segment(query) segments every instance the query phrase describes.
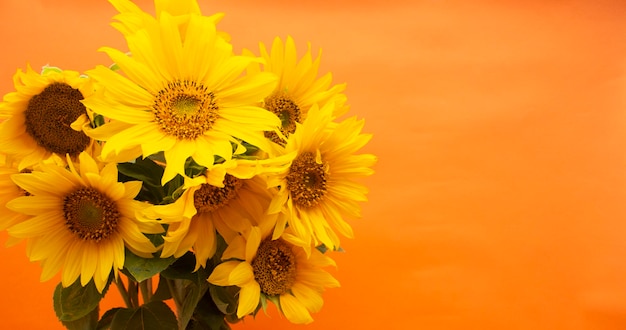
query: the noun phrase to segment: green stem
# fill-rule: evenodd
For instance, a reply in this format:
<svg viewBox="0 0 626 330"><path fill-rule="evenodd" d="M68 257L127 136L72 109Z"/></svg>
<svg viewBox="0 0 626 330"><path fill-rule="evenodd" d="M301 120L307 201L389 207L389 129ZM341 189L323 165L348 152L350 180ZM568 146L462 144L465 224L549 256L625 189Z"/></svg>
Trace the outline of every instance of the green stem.
<svg viewBox="0 0 626 330"><path fill-rule="evenodd" d="M116 286L122 297L124 301L127 308L132 308L132 303L129 297L128 291L127 290L125 286L120 277L118 277L115 281Z"/></svg>
<svg viewBox="0 0 626 330"><path fill-rule="evenodd" d="M176 308L176 312L178 323L179 329L183 329L182 318L181 320L180 314L182 310L184 296L183 295L183 287L181 281L169 279L162 278L161 279L166 281Z"/></svg>
<svg viewBox="0 0 626 330"><path fill-rule="evenodd" d="M137 282L129 278L128 285L128 291L130 300L134 309L140 306L139 302L138 291L138 287Z"/></svg>
<svg viewBox="0 0 626 330"><path fill-rule="evenodd" d="M143 304L147 303L151 300L152 296L152 277L141 282L139 282L139 288L141 292L141 295L143 299Z"/></svg>

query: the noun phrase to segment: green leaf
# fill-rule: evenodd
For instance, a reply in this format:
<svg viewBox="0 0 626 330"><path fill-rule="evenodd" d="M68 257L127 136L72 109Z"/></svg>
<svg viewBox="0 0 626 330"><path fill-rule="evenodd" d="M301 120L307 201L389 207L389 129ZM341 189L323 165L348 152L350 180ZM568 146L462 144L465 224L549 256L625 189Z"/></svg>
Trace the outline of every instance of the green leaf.
<svg viewBox="0 0 626 330"><path fill-rule="evenodd" d="M137 282L141 282L154 276L167 268L177 259L173 257L165 258L155 257L148 259L137 256L127 249L125 256L124 268Z"/></svg>
<svg viewBox="0 0 626 330"><path fill-rule="evenodd" d="M232 314L236 313L238 305L238 301L237 297L240 291L239 287L235 286L217 286L211 284L209 290L210 295L213 302L218 309L224 314Z"/></svg>
<svg viewBox="0 0 626 330"><path fill-rule="evenodd" d="M210 296L210 294L205 294L198 304L194 312L192 322L190 323L192 326L188 328L195 330L205 329L208 330L226 330L231 329L229 325L226 321L223 314L217 307Z"/></svg>
<svg viewBox="0 0 626 330"><path fill-rule="evenodd" d="M185 328L191 319L197 305L209 288L209 284L207 280L210 273L207 269L201 267L197 271L193 271L195 267L195 256L190 251L177 260L165 270L161 272L162 276L169 279L178 280L177 283L184 283L184 295L182 300L183 304L178 314L182 328ZM209 262L207 266L212 267Z"/></svg>
<svg viewBox="0 0 626 330"><path fill-rule="evenodd" d="M200 165L193 160L194 159L190 157L186 160L185 167L185 174L190 177L192 178L204 174L207 169L207 168L201 165Z"/></svg>
<svg viewBox="0 0 626 330"><path fill-rule="evenodd" d="M111 329L111 325L113 318L115 315L119 310L123 310L125 308L121 308L117 307L119 308L113 308L104 313L97 324L96 328L94 329L99 330L107 330Z"/></svg>
<svg viewBox="0 0 626 330"><path fill-rule="evenodd" d="M198 277L192 273L195 267L195 257L192 252L188 252L180 257L166 269L160 273L162 276L169 279L183 279L193 281Z"/></svg>
<svg viewBox="0 0 626 330"><path fill-rule="evenodd" d="M79 279L65 289L60 282L56 287L53 296L53 304L56 315L60 321L74 321L82 318L97 308L108 287L108 283L102 293L98 292L92 279L85 287L82 287Z"/></svg>
<svg viewBox="0 0 626 330"><path fill-rule="evenodd" d="M113 317L111 324L111 329L120 330L177 330L178 326L176 316L169 307L168 305L161 301L153 301L134 309L127 309L127 308L118 310Z"/></svg>
<svg viewBox="0 0 626 330"><path fill-rule="evenodd" d="M97 327L99 315L99 309L97 305L96 308L83 317L76 320L70 321L61 321L64 326L69 330L91 330Z"/></svg>
<svg viewBox="0 0 626 330"><path fill-rule="evenodd" d="M161 187L161 178L164 172L164 168L153 161L149 158L143 158L139 157L134 162L120 163L118 165L118 172L127 176L136 179L145 183L145 184L157 187Z"/></svg>
<svg viewBox="0 0 626 330"><path fill-rule="evenodd" d="M172 298L172 295L168 284L167 283L167 279L160 275L159 277L159 281L156 289L154 293L151 298L151 301L155 301L160 300L162 301L167 300Z"/></svg>

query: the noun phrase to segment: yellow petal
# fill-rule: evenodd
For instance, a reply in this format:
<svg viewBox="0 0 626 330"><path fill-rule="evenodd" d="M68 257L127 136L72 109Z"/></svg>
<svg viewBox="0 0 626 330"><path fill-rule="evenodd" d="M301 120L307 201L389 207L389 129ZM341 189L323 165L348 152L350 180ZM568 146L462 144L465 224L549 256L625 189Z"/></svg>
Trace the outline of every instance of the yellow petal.
<svg viewBox="0 0 626 330"><path fill-rule="evenodd" d="M301 302L297 298L290 294L284 294L280 296L280 306L281 310L287 319L291 322L297 324L307 324L312 322L313 320L309 312Z"/></svg>
<svg viewBox="0 0 626 330"><path fill-rule="evenodd" d="M237 261L226 261L216 266L215 268L209 277L208 280L210 283L221 286L228 286L233 285L229 281L229 277L232 272L238 265L243 262Z"/></svg>
<svg viewBox="0 0 626 330"><path fill-rule="evenodd" d="M237 316L240 318L246 315L253 313L256 309L259 303L260 299L260 288L259 284L255 281L251 281L251 282L241 287L239 295L239 303L237 311Z"/></svg>

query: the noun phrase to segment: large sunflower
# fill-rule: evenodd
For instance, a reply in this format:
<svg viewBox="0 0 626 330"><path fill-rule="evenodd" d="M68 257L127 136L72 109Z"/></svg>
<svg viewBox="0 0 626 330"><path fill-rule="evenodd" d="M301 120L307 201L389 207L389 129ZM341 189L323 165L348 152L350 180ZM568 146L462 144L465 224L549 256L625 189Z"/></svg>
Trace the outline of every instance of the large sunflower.
<svg viewBox="0 0 626 330"><path fill-rule="evenodd" d="M268 212L281 214L273 237L279 236L287 223L301 239L316 245L321 243L332 249L339 247L339 239L334 230L347 237L353 237L351 226L344 220L345 216L360 217L360 207L358 202L366 201L367 188L355 180L373 173L372 167L376 161L376 157L370 154L354 154L371 139L371 134L360 134L365 121L351 117L340 122L332 122L334 103L330 102L320 109L315 105L310 109L308 117L288 139L284 151L292 158L288 169L280 173L270 174L268 181L270 187L280 187L279 192L274 198Z"/></svg>
<svg viewBox="0 0 626 330"><path fill-rule="evenodd" d="M218 233L228 242L241 233L248 230L251 226L264 217L272 217L265 214L275 191L267 188L267 183L257 174L258 170L254 167L238 166L236 159L216 165L204 175L188 179L187 188L183 193L174 203L165 205L158 205L147 208L144 213L148 219L159 219L164 223L169 224L161 256L166 257L173 256L178 258L190 250L194 251L196 258L196 270L201 266L206 268L206 261L216 253L217 243L216 233Z"/></svg>
<svg viewBox="0 0 626 330"><path fill-rule="evenodd" d="M166 162L162 183L167 182L178 174L184 175L184 166L189 157L199 164L208 168L212 167L217 156L229 161L234 154L246 151L239 141L243 140L266 151L271 147L262 132L277 128L280 122L274 114L256 106L275 86L276 80L274 74L264 73L242 75L246 68L257 59L247 56L235 56L232 52L232 46L216 33L215 23L212 19L194 14L188 15L188 24L183 36L179 29L179 25L168 12L162 12L157 22L159 29L154 31L144 29L126 36L132 57L112 48L102 48L120 68L125 75L118 74L101 65L87 73L107 87L103 95L84 99L84 103L112 121L87 133L94 138L106 141L102 154L105 159L127 161L141 155L145 157L163 151ZM114 158L123 154L124 159Z"/></svg>
<svg viewBox="0 0 626 330"><path fill-rule="evenodd" d="M158 20L163 12L169 13L177 23L184 36L189 14L202 15L197 0L154 0L155 12L155 17L145 12L135 4L128 0L108 0L119 12L114 18L117 22L113 22L112 26L125 35L131 35L142 29L147 29L151 31L158 31ZM224 17L224 13L218 13L207 17L217 23ZM225 32L218 32L227 39L231 39Z"/></svg>
<svg viewBox="0 0 626 330"><path fill-rule="evenodd" d="M48 280L62 269L62 284L66 287L75 282L79 276L83 286L93 279L98 290L102 292L113 269L115 277L124 264L126 248L137 255L150 258L156 249L143 233L158 233L164 230L157 222L143 222L136 219L135 213L148 205L133 199L140 191L142 183L137 181L123 183L117 182L117 171L116 164L107 164L100 170L99 165L87 153L81 153L78 158L80 163L78 169L69 160L69 170L64 167L53 164L43 164L31 173L14 174L12 178L15 183L27 192L26 196L15 198L7 203L7 209L27 215L28 219L14 225L7 230L12 237L28 240L27 253L31 261L41 261L43 270L41 276L42 281Z"/></svg>
<svg viewBox="0 0 626 330"><path fill-rule="evenodd" d="M81 152L89 150L93 144L91 139L80 129L76 130L72 124L78 121L86 122L88 117L87 109L80 101L94 93L94 87L92 81L88 78L80 76L78 72L46 67L41 74L34 71L31 67L27 65L26 72L18 70L14 77L14 84L16 91L5 95L4 99L0 106L0 117L8 118L0 123L0 152L20 158L19 169L30 167L42 161L53 159L64 163L66 153L75 158Z"/></svg>
<svg viewBox="0 0 626 330"><path fill-rule="evenodd" d="M235 285L240 287L237 315L240 318L255 312L260 304L265 304L262 300L267 299L277 303L279 308L291 323L306 324L313 321L310 313L318 312L323 304L322 294L326 287L339 287L339 282L322 268L336 264L333 260L314 249L307 252L301 240L289 233L289 229L283 233L283 236L275 240L271 238L272 227L262 222L260 227L252 227L245 237L233 240L225 252L223 258L228 260L218 265L207 280L213 284L223 286L231 286Z"/></svg>
<svg viewBox="0 0 626 330"><path fill-rule="evenodd" d="M264 98L264 107L278 116L281 120L281 133L286 136L293 133L296 128L296 123L302 123L307 116L308 111L313 104L324 104L331 100L342 105L335 107L334 115L339 116L347 111L348 107L344 105L347 97L342 93L345 89L346 84L332 85L332 73L327 73L318 78L318 74L321 58L321 51L313 60L310 44L307 51L302 57L298 57L296 45L292 37L288 37L284 43L280 38L276 37L273 42L269 51L264 44L260 42L260 56L265 60L262 66L262 71L275 73L280 79L275 89ZM269 131L266 135L275 142L284 143L283 139ZM255 66L250 69L255 71ZM245 54L252 54L250 51Z"/></svg>

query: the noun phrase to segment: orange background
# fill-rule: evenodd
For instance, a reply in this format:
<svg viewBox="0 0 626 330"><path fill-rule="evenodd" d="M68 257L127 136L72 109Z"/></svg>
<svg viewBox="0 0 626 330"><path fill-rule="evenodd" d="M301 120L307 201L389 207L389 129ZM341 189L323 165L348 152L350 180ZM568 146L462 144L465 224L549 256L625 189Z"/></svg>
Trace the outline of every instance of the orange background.
<svg viewBox="0 0 626 330"><path fill-rule="evenodd" d="M518 1L410 0L200 1L205 12L226 11L221 28L231 34L236 49L256 48L259 41L270 43L274 36L292 35L304 48L307 41L324 50L323 71L333 71L336 83L347 82L352 113L366 119L366 131L376 135L366 149L380 156L376 174L365 182L371 187L370 202L363 205L363 218L352 222L357 238L344 241L346 253L334 255L339 268L331 270L343 286L326 292L324 307L309 327L291 325L274 311L235 329L576 329L626 329L626 1ZM36 69L47 63L80 72L109 60L96 49L104 45L124 48L123 38L107 24L115 12L105 0L1 0L0 5L0 93L12 91L11 75L29 61ZM53 313L51 295L56 282L39 283L40 266L27 261L23 245L8 249L0 248L2 264L0 327L14 329L62 329ZM103 305L104 309L121 304L113 289ZM139 1L143 8L152 8L151 1Z"/></svg>

